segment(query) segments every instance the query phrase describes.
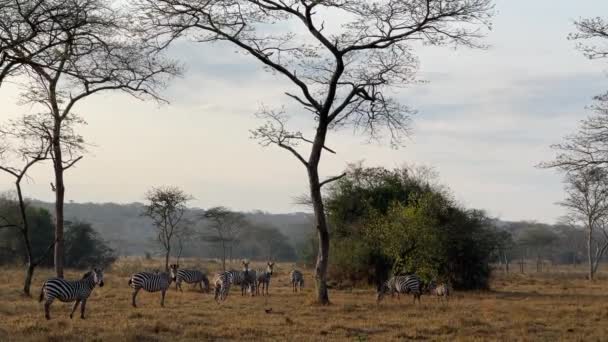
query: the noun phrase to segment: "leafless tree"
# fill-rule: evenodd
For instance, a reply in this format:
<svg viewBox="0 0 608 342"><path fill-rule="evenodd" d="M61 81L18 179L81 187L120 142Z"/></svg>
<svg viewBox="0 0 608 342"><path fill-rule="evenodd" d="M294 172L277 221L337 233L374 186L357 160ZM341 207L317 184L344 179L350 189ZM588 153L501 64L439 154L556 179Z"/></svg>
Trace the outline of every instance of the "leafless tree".
<svg viewBox="0 0 608 342"><path fill-rule="evenodd" d="M173 244L176 238L179 242L188 230L189 224L188 220L184 220L184 215L187 209L186 204L193 198L176 187L166 187L152 188L146 195L147 202L143 215L152 219L157 232L157 239L165 253L165 271L169 272L169 260Z"/></svg>
<svg viewBox="0 0 608 342"><path fill-rule="evenodd" d="M243 214L231 211L230 209L221 206L211 208L205 211L201 218L209 222L207 226L207 232L203 233L202 237L204 241L219 243L222 249L222 265L224 272L226 269L227 251L231 260L232 260L232 249L238 238L238 234L242 227L247 223Z"/></svg>
<svg viewBox="0 0 608 342"><path fill-rule="evenodd" d="M576 133L566 137L564 142L551 146L558 152L555 160L543 163L539 166L547 168L557 168L568 171L590 167L608 167L608 93L594 97L595 102L590 108L592 115L588 118L582 121ZM579 42L577 46L585 56L591 59L599 59L608 58L608 20L599 17L582 19L575 21L577 31L569 35L569 39Z"/></svg>
<svg viewBox="0 0 608 342"><path fill-rule="evenodd" d="M142 21L149 31L157 31L157 43L161 49L182 35L197 42L228 42L244 53L252 57L268 70L283 77L292 84L285 94L299 109L261 109L258 115L267 121L264 125L252 131L252 136L265 146L275 145L293 154L306 169L320 247L316 267L317 301L323 304L329 304L326 282L329 250L329 236L321 190L322 186L341 176L321 180L318 169L323 152L336 153L325 145L329 131L349 127L374 139L379 139L387 133L391 143L398 146L409 132L408 125L413 110L389 96L390 88L406 86L415 82L418 63L414 48L417 44L446 45L480 47L479 40L493 13L492 0L385 0L372 3L364 0L133 0L138 6ZM313 123L314 131L309 139L305 133L287 128L288 110L291 114L306 113ZM301 144L311 147L304 153Z"/></svg>
<svg viewBox="0 0 608 342"><path fill-rule="evenodd" d="M50 158L50 145L48 140L40 136L38 116L34 115L27 115L20 119L11 121L5 125L0 127L0 171L14 178L14 182L17 199L13 201L16 205L15 211L19 213L19 218L15 220L0 214L0 228L13 228L19 230L23 239L27 261L23 291L25 295L30 296L31 283L35 269L48 255L55 243L50 244L47 252L35 258L33 254L27 210L27 206L21 185L31 168L35 165Z"/></svg>
<svg viewBox="0 0 608 342"><path fill-rule="evenodd" d="M601 259L608 248L608 174L604 169L598 168L586 168L570 172L566 175L565 182L566 199L559 204L568 210L567 221L573 225L582 226L586 230L587 236L588 268L588 279L593 280ZM597 233L602 234L601 238L597 237Z"/></svg>
<svg viewBox="0 0 608 342"><path fill-rule="evenodd" d="M180 70L175 63L151 52L139 35L140 31L134 30L127 12L119 6L118 1L106 0L3 0L0 14L0 83L7 77L19 75L11 79L23 87L22 103L41 109L40 114L47 116L43 122L44 134L48 134L51 142L50 156L53 162L54 177L56 242L54 259L57 276L63 277L64 229L64 204L65 192L64 173L82 158L83 139L67 128L83 121L73 110L78 103L89 96L100 92L116 90L128 93L138 98L150 97L160 101L157 90L163 87L168 77L178 74Z"/></svg>

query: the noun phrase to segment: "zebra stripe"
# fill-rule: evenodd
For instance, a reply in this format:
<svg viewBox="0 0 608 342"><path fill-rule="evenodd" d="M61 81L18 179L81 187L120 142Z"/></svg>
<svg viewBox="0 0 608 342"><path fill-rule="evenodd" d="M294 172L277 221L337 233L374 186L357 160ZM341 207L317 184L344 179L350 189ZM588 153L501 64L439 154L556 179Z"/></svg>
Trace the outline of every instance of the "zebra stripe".
<svg viewBox="0 0 608 342"><path fill-rule="evenodd" d="M262 295L264 295L264 288L267 296L269 294L268 291L269 286L271 277L273 273L274 262L268 262L265 270L259 270L255 273L257 273L257 280L256 293L259 294L260 284L262 288Z"/></svg>
<svg viewBox="0 0 608 342"><path fill-rule="evenodd" d="M44 300L45 319L50 320L50 306L55 299L65 302L71 302L76 301L70 314L71 319L79 304L81 307L81 319L84 319L86 303L88 298L97 284L102 288L104 284L103 279L103 271L96 268L91 271L83 275L82 279L74 281L70 281L59 278L51 278L44 282L39 298L40 303Z"/></svg>
<svg viewBox="0 0 608 342"><path fill-rule="evenodd" d="M227 297L230 291L230 287L234 280L233 277L233 273L228 271L216 273L213 280L214 288L214 298L217 302L224 301Z"/></svg>
<svg viewBox="0 0 608 342"><path fill-rule="evenodd" d="M421 283L422 283L419 277L415 275L408 275L404 276L395 276L391 278L383 284L380 288L377 293L377 301L380 302L383 298L385 294L390 292L392 294L396 293L398 294L413 294L415 304L416 298L420 303L420 297L422 292Z"/></svg>
<svg viewBox="0 0 608 342"><path fill-rule="evenodd" d="M183 292L181 285L182 281L188 284L198 284L202 292L209 292L209 281L205 273L197 270L183 269L179 269L179 265L171 265L171 270L172 276L175 280L176 286L176 290L178 289Z"/></svg>
<svg viewBox="0 0 608 342"><path fill-rule="evenodd" d="M302 272L300 272L300 271L295 269L290 272L290 278L293 289L293 292L298 292L298 286L301 292L304 285L304 278Z"/></svg>
<svg viewBox="0 0 608 342"><path fill-rule="evenodd" d="M161 292L161 307L164 307L165 294L171 283L175 279L167 272L158 273L140 272L132 275L128 283L134 290L132 294L132 306L137 308L136 301L136 297L139 291L142 289L148 292Z"/></svg>

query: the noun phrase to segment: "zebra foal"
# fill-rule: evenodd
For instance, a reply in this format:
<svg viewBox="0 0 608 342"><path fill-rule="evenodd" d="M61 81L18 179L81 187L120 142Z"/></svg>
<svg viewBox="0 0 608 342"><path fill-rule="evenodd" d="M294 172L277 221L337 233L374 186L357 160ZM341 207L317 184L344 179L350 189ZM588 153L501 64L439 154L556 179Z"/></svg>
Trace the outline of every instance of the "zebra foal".
<svg viewBox="0 0 608 342"><path fill-rule="evenodd" d="M214 287L214 298L217 302L224 301L227 297L229 293L231 284L234 280L233 275L230 271L220 272L215 274L213 281Z"/></svg>
<svg viewBox="0 0 608 342"><path fill-rule="evenodd" d="M50 320L50 306L55 299L65 302L69 302L76 301L70 314L71 320L79 304L81 307L81 319L85 318L84 316L86 304L88 298L97 284L100 288L104 286L103 277L103 270L96 268L88 272L83 275L82 279L74 281L70 281L59 278L52 278L45 281L42 287L38 302L44 302L45 319Z"/></svg>

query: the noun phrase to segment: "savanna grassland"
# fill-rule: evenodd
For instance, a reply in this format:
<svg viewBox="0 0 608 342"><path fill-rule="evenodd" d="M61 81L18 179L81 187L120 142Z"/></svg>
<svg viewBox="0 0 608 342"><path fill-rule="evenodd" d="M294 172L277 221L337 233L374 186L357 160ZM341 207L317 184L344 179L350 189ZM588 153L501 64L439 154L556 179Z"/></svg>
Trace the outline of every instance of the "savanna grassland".
<svg viewBox="0 0 608 342"><path fill-rule="evenodd" d="M433 298L422 296L422 305L412 305L411 298L387 299L377 306L373 289L332 290L330 294L333 305L326 307L312 305L312 273L307 271L305 292L293 294L287 278L292 264L278 264L268 297L244 297L234 288L226 302L218 305L211 294L203 294L186 285L183 293L176 292L173 286L167 296L165 308L159 306L160 295L140 292L137 309L130 306L131 289L127 285L130 273L137 270L158 268L160 263L131 258L118 261L105 275L105 286L95 290L87 305L87 319L69 319L70 304L55 302L51 308L52 321L45 321L42 306L37 300L42 280L52 275L50 270L42 270L36 273L33 290L34 299L23 297L20 293L23 271L17 268L0 268L0 341L96 341L243 340L272 341L373 340L377 341L416 340L465 341L498 340L553 341L557 340L594 341L608 340L608 277L603 273L593 284L584 280L584 269L554 268L545 273L508 274L497 272L492 282L493 291L456 293L447 305L439 303ZM182 265L202 267L211 271L219 267L215 264L183 261ZM83 272L67 272L68 279L79 277Z"/></svg>

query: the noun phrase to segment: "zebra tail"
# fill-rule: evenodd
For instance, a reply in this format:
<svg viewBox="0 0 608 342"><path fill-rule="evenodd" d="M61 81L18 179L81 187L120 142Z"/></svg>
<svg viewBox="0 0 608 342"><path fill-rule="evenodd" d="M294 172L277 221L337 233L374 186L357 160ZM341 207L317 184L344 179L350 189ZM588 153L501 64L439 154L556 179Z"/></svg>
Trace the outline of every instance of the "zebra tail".
<svg viewBox="0 0 608 342"><path fill-rule="evenodd" d="M131 286L132 284L132 278L130 278L128 282L128 285Z"/></svg>

